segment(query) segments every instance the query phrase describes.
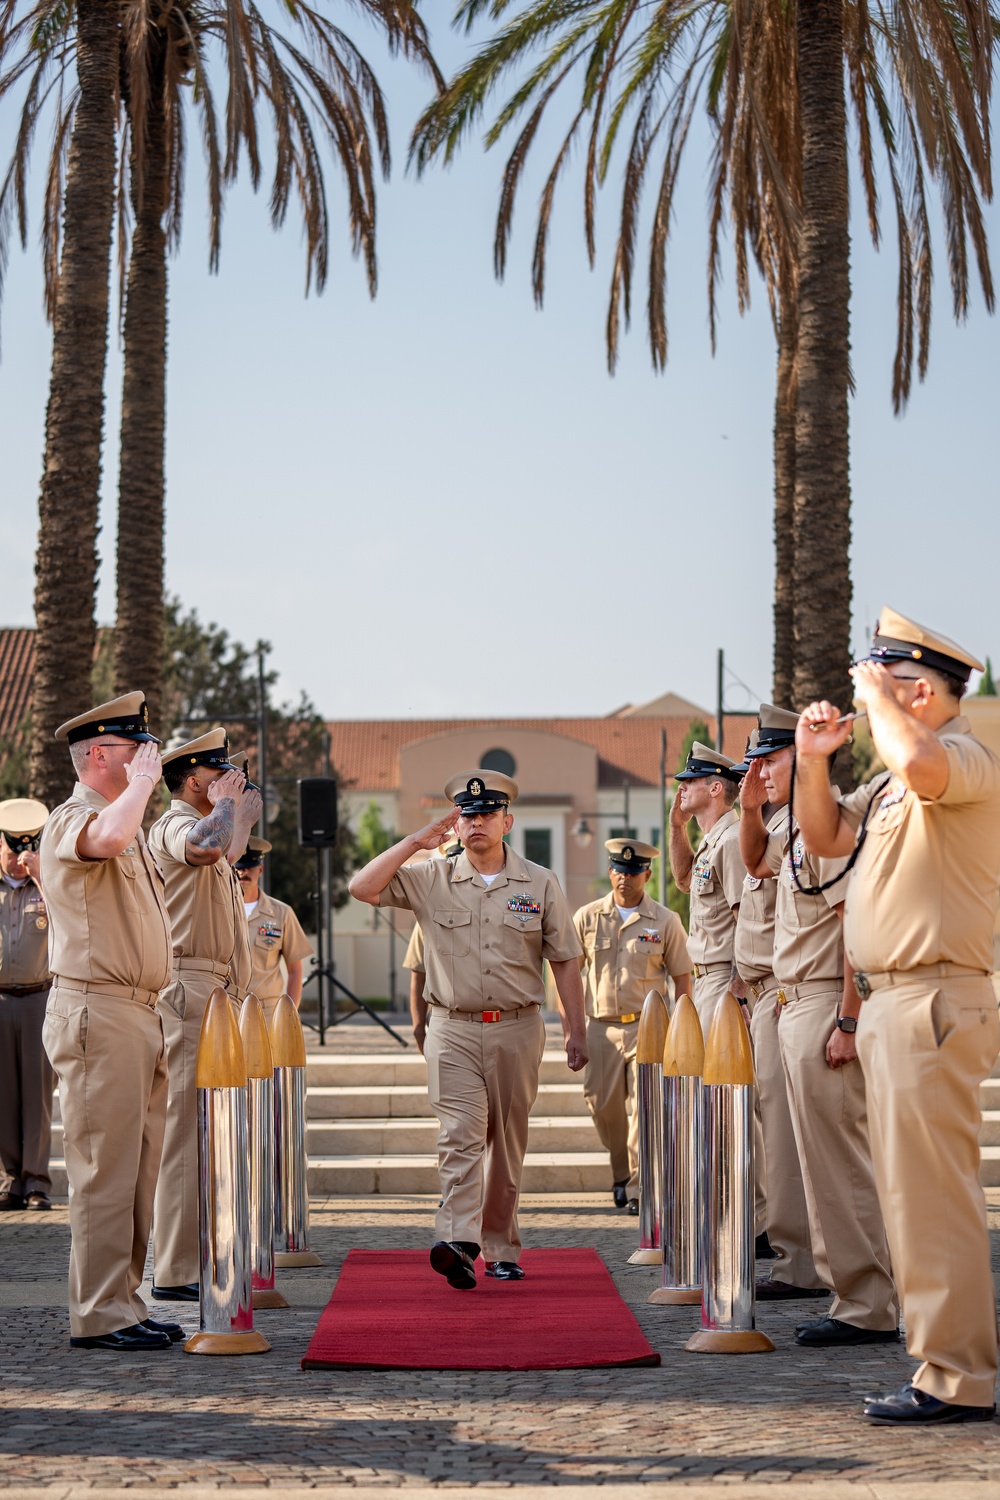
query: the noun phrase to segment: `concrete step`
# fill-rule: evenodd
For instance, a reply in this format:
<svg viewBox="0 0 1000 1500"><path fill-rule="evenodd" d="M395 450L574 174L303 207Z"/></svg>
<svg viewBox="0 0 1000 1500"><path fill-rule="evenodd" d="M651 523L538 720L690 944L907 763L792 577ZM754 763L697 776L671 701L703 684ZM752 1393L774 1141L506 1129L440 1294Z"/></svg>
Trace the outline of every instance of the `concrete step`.
<svg viewBox="0 0 1000 1500"><path fill-rule="evenodd" d="M980 1090L980 1106L983 1111L1000 1109L1000 1078L989 1078L982 1083Z"/></svg>
<svg viewBox="0 0 1000 1500"><path fill-rule="evenodd" d="M308 1129L308 1149L311 1162L326 1157L343 1158L369 1154L382 1156L435 1155L438 1132L437 1119L371 1119L362 1121L312 1121ZM548 1117L533 1115L529 1124L528 1152L545 1154L600 1151L600 1142L590 1117Z"/></svg>
<svg viewBox="0 0 1000 1500"><path fill-rule="evenodd" d="M312 1119L433 1118L433 1112L427 1094L426 1084L372 1086L366 1085L314 1086L310 1083L307 1095L307 1114ZM582 1089L582 1080L577 1082L540 1084L533 1113L549 1116L589 1116Z"/></svg>
<svg viewBox="0 0 1000 1500"><path fill-rule="evenodd" d="M982 1115L982 1122L979 1138L981 1147L1000 1147L1000 1110L983 1110Z"/></svg>
<svg viewBox="0 0 1000 1500"><path fill-rule="evenodd" d="M400 1085L413 1086L426 1085L426 1063L415 1049L408 1053L334 1054L331 1049L307 1052L307 1076L309 1087L375 1086L380 1087ZM563 1050L549 1049L544 1053L540 1070L540 1083L564 1083L572 1081Z"/></svg>
<svg viewBox="0 0 1000 1500"><path fill-rule="evenodd" d="M309 1183L311 1193L341 1195L438 1193L440 1188L436 1156L357 1155L310 1160ZM602 1192L611 1188L611 1172L605 1152L529 1152L525 1158L522 1182L522 1192Z"/></svg>

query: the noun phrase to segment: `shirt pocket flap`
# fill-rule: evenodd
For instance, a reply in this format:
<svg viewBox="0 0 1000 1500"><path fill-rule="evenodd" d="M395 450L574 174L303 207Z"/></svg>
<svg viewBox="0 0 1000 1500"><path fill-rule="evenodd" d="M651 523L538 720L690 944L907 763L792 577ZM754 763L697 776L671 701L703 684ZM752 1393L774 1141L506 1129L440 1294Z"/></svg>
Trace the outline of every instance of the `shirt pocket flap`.
<svg viewBox="0 0 1000 1500"><path fill-rule="evenodd" d="M434 921L444 927L449 928L463 927L471 924L473 913L469 910L464 911L434 911L433 916Z"/></svg>
<svg viewBox="0 0 1000 1500"><path fill-rule="evenodd" d="M503 921L505 926L522 932L531 932L540 931L542 927L542 919L541 914L526 914L520 915L510 911L504 912Z"/></svg>

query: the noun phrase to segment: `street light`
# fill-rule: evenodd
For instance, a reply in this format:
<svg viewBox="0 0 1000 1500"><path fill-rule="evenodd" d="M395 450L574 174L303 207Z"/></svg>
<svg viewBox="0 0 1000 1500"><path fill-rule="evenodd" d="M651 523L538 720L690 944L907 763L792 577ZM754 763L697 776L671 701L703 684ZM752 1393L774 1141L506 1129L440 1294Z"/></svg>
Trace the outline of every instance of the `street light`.
<svg viewBox="0 0 1000 1500"><path fill-rule="evenodd" d="M572 836L580 848L589 847L594 837L594 832L587 820L589 818L622 821L627 838L629 836L630 820L630 787L628 779L623 779L624 812L589 812L581 814L571 831Z"/></svg>

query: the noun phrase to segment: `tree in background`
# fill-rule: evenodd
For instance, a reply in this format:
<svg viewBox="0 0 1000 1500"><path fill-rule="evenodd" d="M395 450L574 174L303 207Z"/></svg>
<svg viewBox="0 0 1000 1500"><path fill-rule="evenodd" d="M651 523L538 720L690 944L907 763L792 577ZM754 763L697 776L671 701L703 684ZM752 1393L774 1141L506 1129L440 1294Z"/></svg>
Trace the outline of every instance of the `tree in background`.
<svg viewBox="0 0 1000 1500"><path fill-rule="evenodd" d="M997 691L993 676L990 657L987 655L985 669L980 678L977 688L977 695L996 697Z"/></svg>
<svg viewBox="0 0 1000 1500"><path fill-rule="evenodd" d="M394 844L398 837L395 831L384 824L378 804L374 799L369 802L358 820L354 841L357 855L358 867L365 865Z"/></svg>

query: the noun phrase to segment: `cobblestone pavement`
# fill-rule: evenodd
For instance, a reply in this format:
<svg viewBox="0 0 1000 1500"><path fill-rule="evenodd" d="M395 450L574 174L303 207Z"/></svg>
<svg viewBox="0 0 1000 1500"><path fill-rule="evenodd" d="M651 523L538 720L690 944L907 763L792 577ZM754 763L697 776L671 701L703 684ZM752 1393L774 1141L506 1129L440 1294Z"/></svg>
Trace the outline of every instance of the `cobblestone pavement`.
<svg viewBox="0 0 1000 1500"><path fill-rule="evenodd" d="M646 1306L660 1272L625 1264L637 1238L635 1221L618 1216L605 1197L537 1196L523 1199L522 1232L527 1245L596 1246L663 1362L660 1368L553 1372L301 1372L299 1361L350 1247L424 1247L432 1236L434 1202L429 1198L329 1199L313 1203L311 1243L324 1259L323 1269L278 1272L291 1309L256 1315L273 1348L267 1356L215 1360L186 1356L181 1347L139 1358L70 1350L64 1296L70 1229L65 1205L46 1215L8 1214L0 1221L0 1485L11 1489L50 1486L54 1500L70 1500L80 1491L134 1487L364 1487L368 1490L492 1487L603 1487L602 1495L624 1495L642 1484L650 1496L681 1481L690 1500L729 1481L748 1499L781 1482L789 1493L916 1500L933 1485L939 1500L1000 1495L1000 1427L985 1424L912 1432L868 1427L858 1416L862 1393L903 1383L913 1367L902 1346L811 1353L792 1344L794 1322L819 1312L815 1303L758 1306L758 1323L777 1344L774 1354L734 1357L688 1355L682 1348L699 1310ZM195 1329L198 1312L163 1304L152 1310ZM1000 1264L1000 1191L990 1191L996 1259Z"/></svg>

